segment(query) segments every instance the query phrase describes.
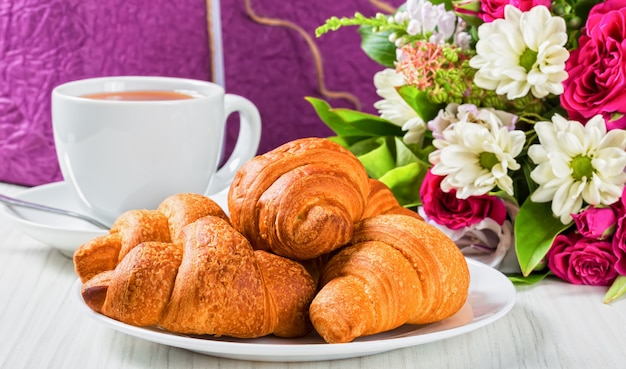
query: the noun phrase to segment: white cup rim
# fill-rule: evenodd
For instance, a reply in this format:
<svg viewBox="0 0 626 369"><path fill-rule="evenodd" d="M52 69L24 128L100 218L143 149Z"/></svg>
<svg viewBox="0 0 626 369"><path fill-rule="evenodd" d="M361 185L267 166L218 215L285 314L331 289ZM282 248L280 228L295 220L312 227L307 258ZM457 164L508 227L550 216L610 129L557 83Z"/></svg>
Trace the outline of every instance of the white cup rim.
<svg viewBox="0 0 626 369"><path fill-rule="evenodd" d="M158 103L162 104L175 103L187 103L201 99L211 98L217 96L221 96L225 94L224 88L221 86L212 82L188 78L178 77L152 76L145 76L134 75L130 76L106 76L81 79L70 81L60 84L53 88L52 92L52 96L68 99L84 100L88 100L92 103L100 104L139 103L147 103L151 104ZM146 101L128 101L91 99L87 99L81 96L92 93L123 91L137 90L135 89L157 89L179 91L183 93L195 91L194 99ZM146 87L136 88L125 88L129 84L133 85L140 84L146 84ZM95 88L98 86L102 88Z"/></svg>

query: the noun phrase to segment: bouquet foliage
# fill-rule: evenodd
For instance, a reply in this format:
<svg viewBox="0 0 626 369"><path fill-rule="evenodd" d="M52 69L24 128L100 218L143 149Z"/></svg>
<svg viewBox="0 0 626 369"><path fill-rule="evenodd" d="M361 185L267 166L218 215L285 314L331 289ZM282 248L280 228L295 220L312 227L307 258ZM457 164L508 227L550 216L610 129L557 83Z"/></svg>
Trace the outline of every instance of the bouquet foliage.
<svg viewBox="0 0 626 369"><path fill-rule="evenodd" d="M388 185L402 205L419 211L424 219L446 232L466 254L502 270L518 283L532 283L552 274L570 283L609 286L604 302L610 302L626 292L626 130L626 0L409 0L393 14L331 18L316 30L317 36L348 26L358 26L364 52L382 67L374 77L374 85L381 100L375 103L378 115L330 106L325 100L307 97L320 118L337 134L332 138L357 155L370 175Z"/></svg>

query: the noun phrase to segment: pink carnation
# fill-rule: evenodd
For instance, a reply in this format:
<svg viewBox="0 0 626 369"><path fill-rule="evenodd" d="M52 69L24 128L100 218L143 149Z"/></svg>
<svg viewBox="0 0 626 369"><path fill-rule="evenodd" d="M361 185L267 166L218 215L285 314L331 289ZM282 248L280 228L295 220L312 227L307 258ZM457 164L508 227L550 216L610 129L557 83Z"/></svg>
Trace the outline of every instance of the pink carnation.
<svg viewBox="0 0 626 369"><path fill-rule="evenodd" d="M479 222L487 218L491 218L501 226L506 219L506 208L504 203L500 198L488 195L474 196L464 199L458 199L456 196L456 191L444 192L441 188L440 184L444 177L435 175L428 171L423 182L420 192L420 196L425 214L432 220L439 224L455 230L470 226Z"/></svg>
<svg viewBox="0 0 626 369"><path fill-rule="evenodd" d="M598 114L602 114L607 123L607 129L626 128L626 109L626 46L626 2L622 0L611 0L595 5L590 12L586 26L579 40L579 47L571 53L565 68L570 77L564 82L564 92L560 98L561 104L566 110L571 119L583 122Z"/></svg>
<svg viewBox="0 0 626 369"><path fill-rule="evenodd" d="M611 285L618 275L615 266L617 258L613 253L611 243L607 241L593 239L584 237L575 231L570 233L558 235L555 239L550 249L547 254L548 268L558 277L572 284L579 284L601 286L606 286Z"/></svg>
<svg viewBox="0 0 626 369"><path fill-rule="evenodd" d="M481 11L478 16L485 22L490 22L496 19L500 19L504 18L504 9L506 5L512 5L524 12L529 10L536 6L541 5L545 6L550 9L552 0L481 0Z"/></svg>

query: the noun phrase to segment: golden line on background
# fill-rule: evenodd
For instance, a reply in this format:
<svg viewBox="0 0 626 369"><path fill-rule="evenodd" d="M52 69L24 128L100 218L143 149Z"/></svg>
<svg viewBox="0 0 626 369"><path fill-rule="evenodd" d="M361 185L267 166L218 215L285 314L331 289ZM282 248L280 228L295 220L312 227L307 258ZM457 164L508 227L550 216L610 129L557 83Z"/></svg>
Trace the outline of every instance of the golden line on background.
<svg viewBox="0 0 626 369"><path fill-rule="evenodd" d="M310 49L314 60L317 73L317 79L319 92L324 96L328 98L336 98L348 100L354 105L357 110L361 110L361 101L354 95L347 92L331 91L327 89L324 80L323 62L319 50L311 37L299 26L287 20L272 18L260 16L253 10L249 0L244 0L245 8L247 13L253 21L263 25L285 27L296 31L302 36Z"/></svg>
<svg viewBox="0 0 626 369"><path fill-rule="evenodd" d="M209 80L215 82L216 74L214 59L214 48L215 50L214 42L213 25L212 23L211 0L205 0L206 6L206 16L208 36L208 44L210 55L210 75Z"/></svg>
<svg viewBox="0 0 626 369"><path fill-rule="evenodd" d="M395 13L396 9L397 8L383 1L377 0L369 0L369 2L373 5L386 13L391 14Z"/></svg>

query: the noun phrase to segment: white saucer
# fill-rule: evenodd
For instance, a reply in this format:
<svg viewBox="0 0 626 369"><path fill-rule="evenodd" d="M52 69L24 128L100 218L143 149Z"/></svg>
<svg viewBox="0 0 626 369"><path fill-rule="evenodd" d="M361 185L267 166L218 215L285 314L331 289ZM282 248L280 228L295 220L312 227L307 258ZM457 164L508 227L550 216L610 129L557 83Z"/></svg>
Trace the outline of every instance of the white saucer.
<svg viewBox="0 0 626 369"><path fill-rule="evenodd" d="M19 207L0 205L0 215L10 221L21 231L33 238L58 250L65 255L71 258L75 250L82 244L96 237L107 233L106 229L102 230L87 222L66 216ZM57 182L27 189L13 197L23 200L80 213L84 213L79 204L72 195L68 184L64 182ZM228 189L210 197L219 204L223 209L227 209L227 195Z"/></svg>
<svg viewBox="0 0 626 369"><path fill-rule="evenodd" d="M241 360L284 362L333 360L365 356L407 347L431 343L468 333L492 323L506 315L514 307L516 291L510 280L500 272L486 265L470 259L466 259L470 270L470 283L468 300L461 310L453 316L440 322L424 325L405 325L391 331L367 337L362 337L352 342L343 344L327 344L314 332L306 337L286 339L270 336L254 339L240 339L224 337L198 336L176 334L150 327L138 327L122 323L95 312L86 305L81 295L81 283L78 279L73 286L72 295L86 314L105 326L134 337L170 346L177 347L208 355Z"/></svg>

